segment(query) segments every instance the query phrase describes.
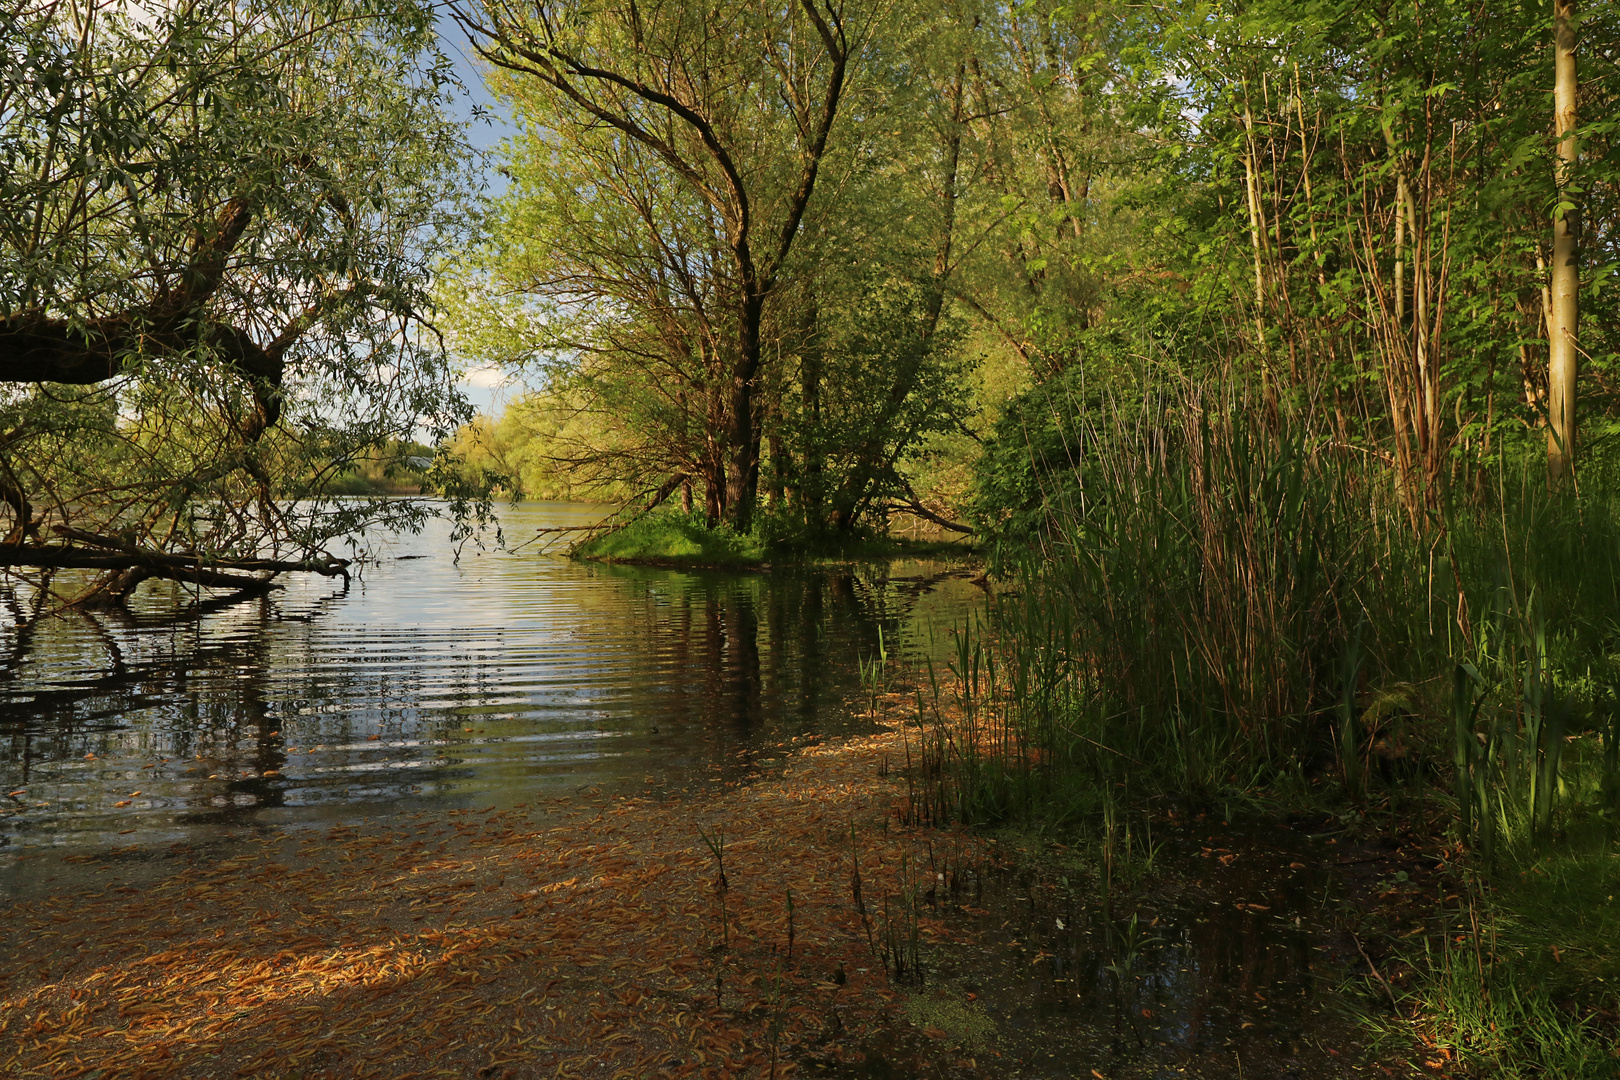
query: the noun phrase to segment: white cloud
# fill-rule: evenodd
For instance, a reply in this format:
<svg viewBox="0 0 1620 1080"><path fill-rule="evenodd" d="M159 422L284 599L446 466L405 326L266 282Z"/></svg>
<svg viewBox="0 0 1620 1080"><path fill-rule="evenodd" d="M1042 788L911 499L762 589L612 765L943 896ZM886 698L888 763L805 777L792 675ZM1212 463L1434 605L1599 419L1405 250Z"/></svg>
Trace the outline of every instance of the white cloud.
<svg viewBox="0 0 1620 1080"><path fill-rule="evenodd" d="M461 379L461 385L472 388L485 389L495 389L504 387L513 380L498 367L490 366L485 366L472 369L466 372Z"/></svg>

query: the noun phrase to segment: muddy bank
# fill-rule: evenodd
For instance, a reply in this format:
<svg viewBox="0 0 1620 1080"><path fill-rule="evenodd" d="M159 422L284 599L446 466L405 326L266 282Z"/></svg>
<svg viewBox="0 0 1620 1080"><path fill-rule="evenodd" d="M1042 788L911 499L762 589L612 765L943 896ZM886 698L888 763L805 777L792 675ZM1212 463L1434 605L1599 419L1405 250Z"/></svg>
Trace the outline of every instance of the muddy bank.
<svg viewBox="0 0 1620 1080"><path fill-rule="evenodd" d="M358 827L276 834L223 862L186 845L83 856L40 855L28 873L58 875L53 893L14 906L0 924L0 1071L9 1076L788 1076L793 1074L987 1076L1347 1076L1368 1061L1350 1003L1336 994L1355 961L1333 945L1321 854L1289 843L1208 846L1186 830L1133 897L1099 905L1083 858L1045 860L1037 870L1005 845L964 834L899 826L893 734L797 748L782 771L704 798L584 797L519 807L426 814Z"/></svg>

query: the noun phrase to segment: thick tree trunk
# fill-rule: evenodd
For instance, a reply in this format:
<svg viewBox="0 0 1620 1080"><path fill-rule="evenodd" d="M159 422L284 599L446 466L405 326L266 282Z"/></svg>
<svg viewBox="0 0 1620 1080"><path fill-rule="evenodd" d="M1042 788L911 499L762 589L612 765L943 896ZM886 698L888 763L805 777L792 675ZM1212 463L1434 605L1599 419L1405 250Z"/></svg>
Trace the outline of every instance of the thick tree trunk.
<svg viewBox="0 0 1620 1080"><path fill-rule="evenodd" d="M779 430L773 429L768 439L771 461L770 480L767 493L769 503L773 509L779 509L785 505L793 468L791 457Z"/></svg>
<svg viewBox="0 0 1620 1080"><path fill-rule="evenodd" d="M270 586L268 581L223 572L228 569L256 573L311 572L348 579L348 560L316 559L292 561L268 559L206 559L126 547L111 548L110 542L78 530L60 529L75 539L102 546L79 546L46 544L0 545L0 566L14 566L141 571L148 576L189 582L212 588L251 589Z"/></svg>
<svg viewBox="0 0 1620 1080"><path fill-rule="evenodd" d="M1549 309L1548 448L1549 484L1560 485L1573 470L1576 454L1576 405L1578 361L1578 292L1579 288L1577 210L1566 206L1579 148L1575 137L1577 81L1576 50L1576 6L1574 0L1554 0L1555 126L1558 139L1557 184L1560 204L1554 215Z"/></svg>
<svg viewBox="0 0 1620 1080"><path fill-rule="evenodd" d="M725 432L725 394L718 377L712 377L706 392L708 400L701 472L705 489L705 517L708 528L714 528L726 519L727 501L727 477L724 445L722 439Z"/></svg>
<svg viewBox="0 0 1620 1080"><path fill-rule="evenodd" d="M706 524L713 529L725 518L726 470L717 443L711 439L703 463L703 471Z"/></svg>
<svg viewBox="0 0 1620 1080"><path fill-rule="evenodd" d="M745 298L739 316L738 336L739 352L733 372L730 390L727 442L730 456L726 481L726 501L731 525L739 533L746 533L751 527L757 492L759 465L760 435L755 415L755 386L760 364L760 325L763 309L763 296L755 294Z"/></svg>
<svg viewBox="0 0 1620 1080"><path fill-rule="evenodd" d="M125 315L76 329L59 320L14 318L0 321L0 383L54 383L89 386L121 376L134 357L184 353L201 345L248 380L256 404L255 414L244 423L244 437L253 442L279 420L283 354L296 338L297 324L266 348L235 327L217 326L200 335L178 315L155 319Z"/></svg>

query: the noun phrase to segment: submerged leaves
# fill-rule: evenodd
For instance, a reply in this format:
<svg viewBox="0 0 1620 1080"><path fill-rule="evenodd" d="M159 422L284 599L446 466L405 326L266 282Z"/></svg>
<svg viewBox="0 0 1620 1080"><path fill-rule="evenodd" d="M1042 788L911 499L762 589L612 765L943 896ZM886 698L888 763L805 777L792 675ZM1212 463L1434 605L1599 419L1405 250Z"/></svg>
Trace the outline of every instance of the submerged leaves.
<svg viewBox="0 0 1620 1080"><path fill-rule="evenodd" d="M0 1072L19 1077L77 1075L92 1069L152 1076L221 1075L340 1069L347 1076L438 1070L460 1075L603 1075L729 1076L773 1066L784 1077L809 1053L839 1056L889 1014L896 997L872 962L861 917L848 901L849 821L888 815L894 790L876 774L893 735L804 751L794 775L692 803L594 800L574 809L557 799L553 817L536 824L525 809L465 811L298 837L285 834L211 866L184 848L170 853L188 864L137 890L110 887L120 860L104 854L76 890L7 912L0 975ZM869 891L888 891L915 841L909 832L861 829L860 854ZM714 853L693 840L696 826L725 841L730 948L712 958L703 947L715 938ZM725 1008L715 1008L712 986L723 973ZM783 898L792 890L793 923Z"/></svg>

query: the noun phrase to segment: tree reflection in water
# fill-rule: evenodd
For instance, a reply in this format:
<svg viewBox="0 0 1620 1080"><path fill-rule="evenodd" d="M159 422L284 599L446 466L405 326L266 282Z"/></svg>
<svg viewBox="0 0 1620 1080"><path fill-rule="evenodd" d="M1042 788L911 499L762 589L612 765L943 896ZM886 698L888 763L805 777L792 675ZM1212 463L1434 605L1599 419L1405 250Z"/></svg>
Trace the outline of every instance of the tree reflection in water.
<svg viewBox="0 0 1620 1080"><path fill-rule="evenodd" d="M736 779L798 738L860 730L858 658L876 653L879 641L928 641L927 622L942 627L969 617L982 595L961 571L945 565L883 566L746 574L578 564L555 558L487 552L452 561L445 537L431 533L399 540L349 586L289 580L279 592L228 605L173 584L145 586L128 611L61 609L40 590L63 582L11 580L0 628L0 851L46 844L113 844L197 838L220 830L332 821L435 804L503 806L595 785L653 792ZM570 523L568 507L542 504L517 510L518 518Z"/></svg>

